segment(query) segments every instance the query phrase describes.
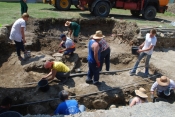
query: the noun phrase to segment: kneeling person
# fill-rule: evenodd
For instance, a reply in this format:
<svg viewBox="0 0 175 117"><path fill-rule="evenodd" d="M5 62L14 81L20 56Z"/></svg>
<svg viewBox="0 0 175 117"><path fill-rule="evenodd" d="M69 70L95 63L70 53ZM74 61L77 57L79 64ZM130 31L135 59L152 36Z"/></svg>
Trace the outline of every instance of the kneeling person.
<svg viewBox="0 0 175 117"><path fill-rule="evenodd" d="M157 96L163 98L167 98L174 94L175 86L175 82L167 77L165 76L161 76L161 78L157 78L156 81L152 86L150 92L151 90L151 98L154 99L154 92L156 88L157 90Z"/></svg>
<svg viewBox="0 0 175 117"><path fill-rule="evenodd" d="M51 69L50 73L44 77L42 78L48 80L49 81L54 79L54 77L55 77L60 80L64 83L66 82L70 74L70 70L64 63L60 62L52 61L54 62L47 61L46 63L45 61L44 67L47 69ZM48 77L52 76L51 77L51 78Z"/></svg>
<svg viewBox="0 0 175 117"><path fill-rule="evenodd" d="M64 52L64 55L73 54L73 53L75 50L75 45L73 41L71 41L73 40L68 37L67 38L65 34L63 34L59 37L63 40L62 41L59 46L60 47L66 48L58 51L61 53Z"/></svg>
<svg viewBox="0 0 175 117"><path fill-rule="evenodd" d="M69 95L67 91L63 90L60 92L59 93L59 97L63 102L60 103L56 109L54 113L55 115L58 114L63 115L67 115L79 113L85 111L85 107L86 106L82 105L79 106L77 101L73 99L74 100L69 100L68 97Z"/></svg>

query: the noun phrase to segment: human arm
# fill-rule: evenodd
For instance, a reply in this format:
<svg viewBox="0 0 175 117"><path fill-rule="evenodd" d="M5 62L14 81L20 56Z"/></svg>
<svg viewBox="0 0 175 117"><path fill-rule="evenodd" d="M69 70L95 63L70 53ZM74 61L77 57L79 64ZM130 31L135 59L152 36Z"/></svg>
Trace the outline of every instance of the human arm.
<svg viewBox="0 0 175 117"><path fill-rule="evenodd" d="M145 43L145 40L139 47L139 49L142 49Z"/></svg>
<svg viewBox="0 0 175 117"><path fill-rule="evenodd" d="M61 41L60 45L59 43L59 48L63 46L61 45L65 42L63 41Z"/></svg>
<svg viewBox="0 0 175 117"><path fill-rule="evenodd" d="M51 69L51 72L47 75L44 77L42 78L47 80L49 80L47 81L53 80L55 76L57 71L53 69ZM52 76L51 77L51 78L48 77Z"/></svg>
<svg viewBox="0 0 175 117"><path fill-rule="evenodd" d="M73 31L71 30L69 30L70 34L70 38L71 36Z"/></svg>
<svg viewBox="0 0 175 117"><path fill-rule="evenodd" d="M137 101L138 100L134 97L132 100L132 102L128 105L131 107L135 105Z"/></svg>
<svg viewBox="0 0 175 117"><path fill-rule="evenodd" d="M175 90L175 82L174 81L170 79L170 88L171 88Z"/></svg>
<svg viewBox="0 0 175 117"><path fill-rule="evenodd" d="M155 45L150 45L149 48L143 49L144 50L140 49L139 48L138 53L151 50L154 46Z"/></svg>
<svg viewBox="0 0 175 117"><path fill-rule="evenodd" d="M26 43L24 31L25 27L21 27L21 31L23 42L24 43Z"/></svg>
<svg viewBox="0 0 175 117"><path fill-rule="evenodd" d="M157 88L158 84L156 81L152 86L150 90L152 100L154 97L154 90Z"/></svg>
<svg viewBox="0 0 175 117"><path fill-rule="evenodd" d="M74 45L73 41L66 41L65 44L65 49L63 49L59 51L60 53L67 50L71 49L75 47L75 43Z"/></svg>

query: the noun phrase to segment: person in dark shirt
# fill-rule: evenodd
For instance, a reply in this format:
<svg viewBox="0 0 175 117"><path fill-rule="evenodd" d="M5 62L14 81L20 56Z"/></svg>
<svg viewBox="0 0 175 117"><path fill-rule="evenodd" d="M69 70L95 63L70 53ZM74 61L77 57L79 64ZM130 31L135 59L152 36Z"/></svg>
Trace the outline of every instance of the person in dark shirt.
<svg viewBox="0 0 175 117"><path fill-rule="evenodd" d="M78 23L69 21L66 21L65 26L68 26L69 27L69 31L70 33L69 32L71 38L72 33L73 31L74 41L76 44L78 40L78 36L80 31L80 25Z"/></svg>
<svg viewBox="0 0 175 117"><path fill-rule="evenodd" d="M27 0L20 0L21 8L21 16L23 13L27 13L28 9L27 2L26 4Z"/></svg>
<svg viewBox="0 0 175 117"><path fill-rule="evenodd" d="M2 113L7 111L11 108L12 100L11 98L7 97L6 97L2 100L0 108L0 113Z"/></svg>

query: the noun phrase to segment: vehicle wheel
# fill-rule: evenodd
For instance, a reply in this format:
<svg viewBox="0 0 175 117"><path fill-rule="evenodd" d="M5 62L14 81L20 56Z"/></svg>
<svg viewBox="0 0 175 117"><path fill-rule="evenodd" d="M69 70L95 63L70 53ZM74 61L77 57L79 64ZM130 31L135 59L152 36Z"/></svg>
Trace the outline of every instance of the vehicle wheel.
<svg viewBox="0 0 175 117"><path fill-rule="evenodd" d="M97 16L106 17L109 15L110 9L109 4L106 2L98 2L94 8L93 12L94 11L93 13Z"/></svg>
<svg viewBox="0 0 175 117"><path fill-rule="evenodd" d="M143 16L145 19L149 20L153 20L154 19L156 15L156 11L155 7L151 6L148 6L145 10Z"/></svg>
<svg viewBox="0 0 175 117"><path fill-rule="evenodd" d="M55 5L57 9L62 10L69 10L71 5L71 1L69 0L56 0L56 5Z"/></svg>
<svg viewBox="0 0 175 117"><path fill-rule="evenodd" d="M140 10L130 10L131 14L136 17L138 17L140 14Z"/></svg>

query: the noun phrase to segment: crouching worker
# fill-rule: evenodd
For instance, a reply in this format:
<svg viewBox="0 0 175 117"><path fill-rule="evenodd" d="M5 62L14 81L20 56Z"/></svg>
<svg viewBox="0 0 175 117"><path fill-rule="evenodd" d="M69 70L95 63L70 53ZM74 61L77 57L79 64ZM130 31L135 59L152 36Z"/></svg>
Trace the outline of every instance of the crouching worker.
<svg viewBox="0 0 175 117"><path fill-rule="evenodd" d="M59 54L60 53L64 52L64 55L68 55L69 54L73 55L73 53L75 50L75 45L73 41L71 41L73 40L67 37L66 36L65 34L61 34L60 39L61 37L62 41L59 46L60 47L66 48L65 49L59 50Z"/></svg>
<svg viewBox="0 0 175 117"><path fill-rule="evenodd" d="M44 77L41 79L45 79L49 81L54 79L54 77L55 77L60 80L63 82L61 83L65 83L68 79L68 78L70 75L70 70L64 63L60 62L53 61L51 62L52 61L49 61L45 62L44 66L46 69L50 69L51 70L49 74L48 74Z"/></svg>
<svg viewBox="0 0 175 117"><path fill-rule="evenodd" d="M172 96L174 93L173 89L175 89L175 82L167 77L165 76L161 76L161 78L157 78L156 81L152 86L150 92L151 90L151 98L154 99L154 92L156 88L157 90L157 96L161 98L166 98Z"/></svg>
<svg viewBox="0 0 175 117"><path fill-rule="evenodd" d="M139 90L135 90L136 97L132 98L130 101L129 107L130 106L131 107L135 105L137 105L143 103L148 102L147 99L148 95L147 97L146 90L143 88L139 88Z"/></svg>
<svg viewBox="0 0 175 117"><path fill-rule="evenodd" d="M60 92L58 93L60 94L58 94L61 101L64 101L60 103L56 109L54 113L56 115L58 114L63 115L67 115L79 113L85 111L85 109L86 109L84 105L81 105L79 106L77 101L73 99L71 100L67 99L69 98L69 93L67 91L63 90Z"/></svg>

